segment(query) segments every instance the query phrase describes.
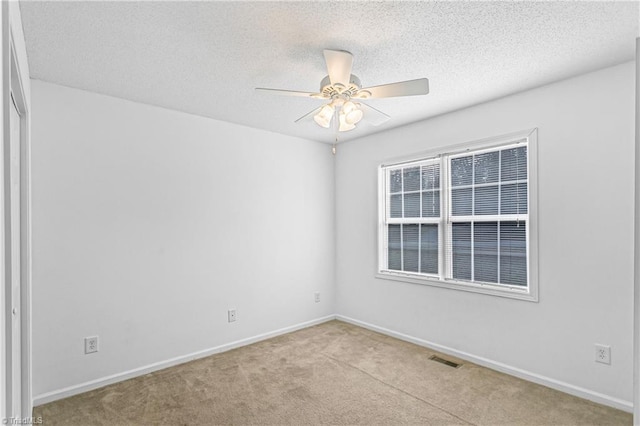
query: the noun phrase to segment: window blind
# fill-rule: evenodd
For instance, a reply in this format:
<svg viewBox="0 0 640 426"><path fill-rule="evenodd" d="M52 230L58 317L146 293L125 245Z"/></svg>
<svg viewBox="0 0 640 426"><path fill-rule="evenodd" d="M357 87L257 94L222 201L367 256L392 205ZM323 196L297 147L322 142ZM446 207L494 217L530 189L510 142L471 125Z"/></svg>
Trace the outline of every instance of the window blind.
<svg viewBox="0 0 640 426"><path fill-rule="evenodd" d="M439 230L441 218L441 190L440 186L441 172L439 160L435 159L387 169L386 192L388 194L385 219L387 242L387 266L389 270L402 271L411 273L434 274L439 274L439 257L440 253Z"/></svg>
<svg viewBox="0 0 640 426"><path fill-rule="evenodd" d="M528 193L527 146L522 143L518 145L452 156L449 160L450 209L448 219L447 263L448 267L447 278L456 280L526 286L527 282L527 241Z"/></svg>

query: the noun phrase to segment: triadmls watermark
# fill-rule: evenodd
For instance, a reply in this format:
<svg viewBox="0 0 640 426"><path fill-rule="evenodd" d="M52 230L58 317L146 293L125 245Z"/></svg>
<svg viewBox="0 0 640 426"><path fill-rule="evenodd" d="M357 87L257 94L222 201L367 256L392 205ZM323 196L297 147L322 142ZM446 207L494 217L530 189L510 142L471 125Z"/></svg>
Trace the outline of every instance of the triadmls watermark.
<svg viewBox="0 0 640 426"><path fill-rule="evenodd" d="M43 419L39 416L37 417L10 417L2 419L2 425L30 425L43 424Z"/></svg>

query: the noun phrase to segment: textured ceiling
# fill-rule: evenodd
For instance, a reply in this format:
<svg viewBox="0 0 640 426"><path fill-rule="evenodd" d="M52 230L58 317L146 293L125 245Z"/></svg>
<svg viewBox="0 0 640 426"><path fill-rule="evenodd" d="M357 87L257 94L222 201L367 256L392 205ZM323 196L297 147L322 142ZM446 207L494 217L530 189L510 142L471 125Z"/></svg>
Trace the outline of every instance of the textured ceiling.
<svg viewBox="0 0 640 426"><path fill-rule="evenodd" d="M496 98L589 71L634 59L639 14L637 2L151 2L20 2L32 78L322 142L333 142L336 134L311 122L294 125L293 121L318 106L321 101L306 98L274 96L254 92L256 86L316 92L326 72L322 52L324 48L348 50L354 55L353 72L368 86L426 77L430 80L430 95L372 100L367 103L391 116L389 122L377 127L361 122L356 130L340 133L341 142Z"/></svg>

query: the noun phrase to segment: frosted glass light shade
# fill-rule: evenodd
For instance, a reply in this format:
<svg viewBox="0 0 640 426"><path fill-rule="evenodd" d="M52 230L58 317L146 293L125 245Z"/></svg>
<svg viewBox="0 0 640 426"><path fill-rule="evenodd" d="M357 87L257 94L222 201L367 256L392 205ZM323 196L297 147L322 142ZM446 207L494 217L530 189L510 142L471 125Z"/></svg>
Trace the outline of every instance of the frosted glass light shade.
<svg viewBox="0 0 640 426"><path fill-rule="evenodd" d="M359 105L349 101L344 103L342 107L342 111L345 115L345 122L349 124L355 124L359 122L363 117L363 113L361 109L359 109Z"/></svg>
<svg viewBox="0 0 640 426"><path fill-rule="evenodd" d="M331 123L332 118L334 113L334 108L330 105L324 105L321 109L314 117L314 121L320 126L325 128L329 128Z"/></svg>
<svg viewBox="0 0 640 426"><path fill-rule="evenodd" d="M347 131L355 129L356 126L352 123L348 123L346 120L347 113L346 115L343 110L342 110L339 116L339 130L340 132Z"/></svg>

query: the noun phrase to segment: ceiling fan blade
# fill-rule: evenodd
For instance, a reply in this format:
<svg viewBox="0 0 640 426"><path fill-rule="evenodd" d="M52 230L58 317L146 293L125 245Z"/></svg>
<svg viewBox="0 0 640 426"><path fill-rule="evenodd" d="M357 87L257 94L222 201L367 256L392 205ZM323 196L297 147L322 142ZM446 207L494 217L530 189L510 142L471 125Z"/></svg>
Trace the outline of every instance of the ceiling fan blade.
<svg viewBox="0 0 640 426"><path fill-rule="evenodd" d="M296 123L307 119L317 114L321 110L324 105L315 109L301 117L294 121Z"/></svg>
<svg viewBox="0 0 640 426"><path fill-rule="evenodd" d="M363 119L364 119L371 123L372 125L377 126L385 122L390 119L390 116L368 105L358 101L364 113Z"/></svg>
<svg viewBox="0 0 640 426"><path fill-rule="evenodd" d="M291 96L305 97L318 98L324 98L321 93L305 92L279 89L261 88L255 88L256 91L266 93L278 95Z"/></svg>
<svg viewBox="0 0 640 426"><path fill-rule="evenodd" d="M393 83L371 87L361 89L355 97L356 98L366 99L371 98L380 98L404 96L425 95L429 93L429 83L427 78L426 78Z"/></svg>
<svg viewBox="0 0 640 426"><path fill-rule="evenodd" d="M338 83L346 87L349 85L350 81L353 61L353 56L348 51L327 50L323 50L324 55L329 77L332 85L334 85Z"/></svg>

